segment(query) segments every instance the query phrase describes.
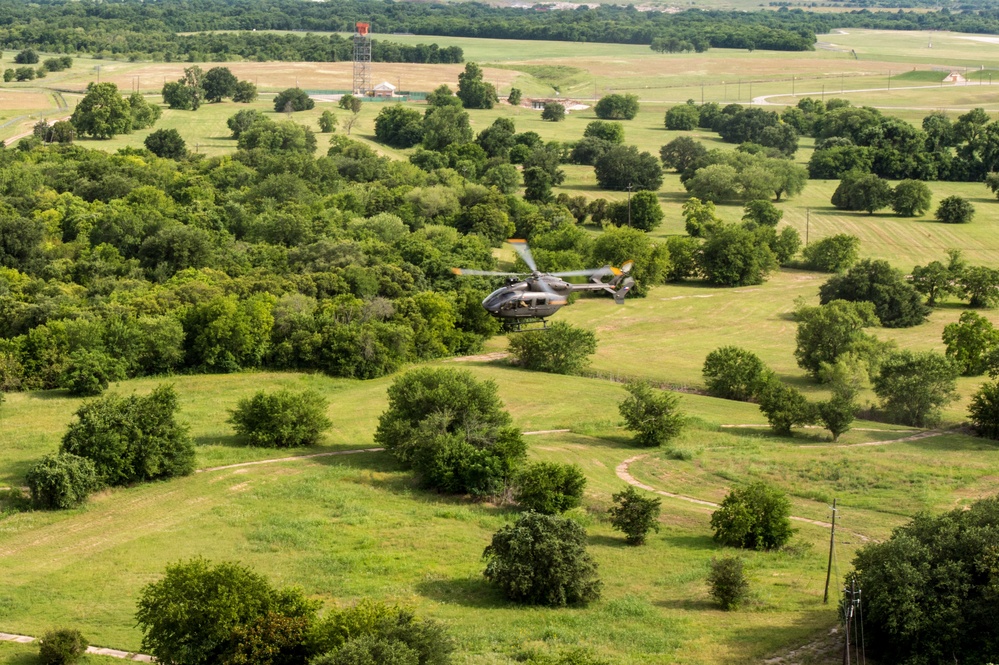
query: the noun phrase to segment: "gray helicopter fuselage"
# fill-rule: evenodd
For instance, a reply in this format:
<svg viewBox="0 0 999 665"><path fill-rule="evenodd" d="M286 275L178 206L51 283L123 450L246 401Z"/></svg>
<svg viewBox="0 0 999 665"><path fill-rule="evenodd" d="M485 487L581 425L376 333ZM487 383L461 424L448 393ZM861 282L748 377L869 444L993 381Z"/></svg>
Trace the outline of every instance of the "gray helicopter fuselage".
<svg viewBox="0 0 999 665"><path fill-rule="evenodd" d="M513 319L524 318L544 318L552 315L567 303L567 296L573 287L560 279L539 277L520 281L509 284L496 290L484 299L482 303L483 307L494 316ZM545 279L545 283L556 293L543 292L534 282L539 279Z"/></svg>

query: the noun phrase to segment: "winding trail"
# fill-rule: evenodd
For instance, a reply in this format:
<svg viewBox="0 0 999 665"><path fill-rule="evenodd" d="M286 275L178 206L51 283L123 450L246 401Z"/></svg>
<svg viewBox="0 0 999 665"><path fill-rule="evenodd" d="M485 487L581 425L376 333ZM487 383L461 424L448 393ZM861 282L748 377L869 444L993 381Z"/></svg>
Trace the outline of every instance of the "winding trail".
<svg viewBox="0 0 999 665"><path fill-rule="evenodd" d="M843 90L838 92L832 91L828 92L820 91L769 94L753 97L749 106L786 106L793 105L793 103L770 102L770 98L778 98L787 97L795 99L805 97L813 97L827 94L844 96L854 93L883 92L928 89L950 88L972 86L981 87L982 83L967 81L945 84L947 85L935 84L912 86L904 86ZM927 111L939 110L939 107L886 106L876 106L872 108ZM946 107L948 111L970 111L971 109Z"/></svg>
<svg viewBox="0 0 999 665"><path fill-rule="evenodd" d="M97 655L106 656L125 660L141 662L155 662L155 658L149 655L93 646L89 646L86 650L86 653ZM4 641L18 643L27 644L35 642L38 638L22 635L4 633L0 632L0 641Z"/></svg>

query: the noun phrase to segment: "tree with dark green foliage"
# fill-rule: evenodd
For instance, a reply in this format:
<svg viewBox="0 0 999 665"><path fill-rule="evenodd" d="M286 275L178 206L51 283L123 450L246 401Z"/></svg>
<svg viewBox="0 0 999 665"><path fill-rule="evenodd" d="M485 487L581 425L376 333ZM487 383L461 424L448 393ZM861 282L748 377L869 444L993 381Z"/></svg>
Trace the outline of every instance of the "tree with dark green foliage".
<svg viewBox="0 0 999 665"><path fill-rule="evenodd" d="M700 118L700 113L697 107L690 103L673 106L665 114L664 122L666 130L681 131L687 131L696 129Z"/></svg>
<svg viewBox="0 0 999 665"><path fill-rule="evenodd" d="M68 509L83 503L91 493L97 490L100 486L95 465L91 460L68 453L61 453L46 455L29 470L26 476L26 481L31 497L31 505L37 509Z"/></svg>
<svg viewBox="0 0 999 665"><path fill-rule="evenodd" d="M757 355L747 350L732 345L716 349L708 354L702 367L702 371L708 394L715 397L743 401L748 401L754 397L769 373L767 367Z"/></svg>
<svg viewBox="0 0 999 665"><path fill-rule="evenodd" d="M519 430L513 426L511 416L503 410L494 382L479 382L467 371L447 369L423 368L411 371L396 379L388 390L389 406L380 417L374 440L386 448L407 468L413 469L427 485L444 492L486 495L496 492L510 481L525 455L526 448Z"/></svg>
<svg viewBox="0 0 999 665"><path fill-rule="evenodd" d="M765 235L735 224L721 224L714 227L708 234L700 255L700 268L710 283L727 286L743 286L761 284L779 266L777 258L770 246Z"/></svg>
<svg viewBox="0 0 999 665"><path fill-rule="evenodd" d="M755 482L727 493L718 510L712 513L711 522L715 540L723 545L758 550L772 550L780 548L789 541L794 532L790 524L791 502L781 490L764 482Z"/></svg>
<svg viewBox="0 0 999 665"><path fill-rule="evenodd" d="M373 635L364 635L351 640L336 650L309 662L313 665L419 665L419 659L417 653L401 641L387 639Z"/></svg>
<svg viewBox="0 0 999 665"><path fill-rule="evenodd" d="M232 133L231 139L239 139L241 134L248 129L259 120L266 120L265 116L258 110L254 109L245 109L239 111L235 114L227 119L227 125Z"/></svg>
<svg viewBox="0 0 999 665"><path fill-rule="evenodd" d="M684 135L677 137L660 148L660 157L665 168L670 168L679 173L683 172L708 155L708 151L703 144L689 136Z"/></svg>
<svg viewBox="0 0 999 665"><path fill-rule="evenodd" d="M994 308L999 301L999 270L984 266L971 266L962 269L957 279L958 286L963 297L967 298L971 307L976 308Z"/></svg>
<svg viewBox="0 0 999 665"><path fill-rule="evenodd" d="M309 127L290 121L274 122L267 118L262 118L255 121L248 127L240 132L238 140L238 149L243 150L250 150L259 149L272 153L298 153L311 155L315 151L317 143L315 135Z"/></svg>
<svg viewBox="0 0 999 665"><path fill-rule="evenodd" d="M400 104L382 108L375 120L375 135L381 141L396 148L408 148L420 143L423 137L423 117L417 110L408 108Z"/></svg>
<svg viewBox="0 0 999 665"><path fill-rule="evenodd" d="M902 350L891 353L882 361L879 371L873 378L872 385L875 393L881 401L881 408L892 422L915 427L925 427L934 425L939 421L941 408L956 399L955 389L959 368L952 360L941 354L932 351L920 352Z"/></svg>
<svg viewBox="0 0 999 665"><path fill-rule="evenodd" d="M315 390L307 390L297 393L287 390L280 390L270 394L260 390L251 397L241 399L227 421L232 425L239 436L244 437L252 446L281 447L313 446L318 443L323 433L332 427L332 422L326 415L328 404L326 399Z"/></svg>
<svg viewBox="0 0 999 665"><path fill-rule="evenodd" d="M825 304L835 300L845 300L853 302L867 301L873 304L878 318L883 326L890 328L910 327L923 323L931 310L922 303L920 296L913 286L898 269L894 268L885 260L865 259L850 268L845 274L834 276L820 287L820 303Z"/></svg>
<svg viewBox="0 0 999 665"><path fill-rule="evenodd" d="M596 336L592 331L576 327L561 321L557 321L544 330L531 331L511 336L508 343L508 348L514 362L526 369L559 374L577 374L589 364L589 356L596 352Z"/></svg>
<svg viewBox="0 0 999 665"><path fill-rule="evenodd" d="M803 426L813 424L817 417L816 409L799 390L784 383L775 376L771 376L759 389L756 396L759 403L760 411L765 415L772 430L776 434L782 436L791 436L793 426Z"/></svg>
<svg viewBox="0 0 999 665"><path fill-rule="evenodd" d="M39 641L39 659L43 665L70 665L77 662L84 654L89 645L87 640L79 630L63 628L47 631Z"/></svg>
<svg viewBox="0 0 999 665"><path fill-rule="evenodd" d="M197 98L196 91L192 88L180 81L165 82L160 92L164 101L170 109L187 110L197 110L195 105Z"/></svg>
<svg viewBox="0 0 999 665"><path fill-rule="evenodd" d="M544 121L559 122L565 119L566 113L565 106L557 102L547 102L544 107L541 114L541 119Z"/></svg>
<svg viewBox="0 0 999 665"><path fill-rule="evenodd" d="M653 389L647 382L630 382L624 386L629 395L619 405L619 410L627 429L636 432L634 439L635 443L642 446L661 446L680 435L688 419L679 409L680 397L674 393Z"/></svg>
<svg viewBox="0 0 999 665"><path fill-rule="evenodd" d="M303 90L297 87L286 89L275 96L273 107L276 113L285 113L309 110L313 109L315 105L314 100Z"/></svg>
<svg viewBox="0 0 999 665"><path fill-rule="evenodd" d="M184 159L188 154L185 142L176 129L171 128L169 129L160 129L148 135L144 141L145 147L158 157L170 159Z"/></svg>
<svg viewBox="0 0 999 665"><path fill-rule="evenodd" d="M850 268L858 260L860 240L855 236L847 234L836 234L821 239L806 246L803 251L803 258L807 268L823 272L843 272Z"/></svg>
<svg viewBox="0 0 999 665"><path fill-rule="evenodd" d="M670 267L670 257L668 248L662 244L652 242L647 234L637 229L624 227L607 229L594 240L592 255L594 263L599 265L606 264L620 266L627 261L635 261L631 274L636 283L629 293L629 297L645 297L650 287L664 283Z"/></svg>
<svg viewBox="0 0 999 665"><path fill-rule="evenodd" d="M54 123L51 127L49 134L49 139L51 143L68 144L72 144L76 137L76 132L75 128L71 122L67 120L62 120Z"/></svg>
<svg viewBox="0 0 999 665"><path fill-rule="evenodd" d="M137 605L136 620L143 633L142 648L161 662L170 665L208 665L224 662L234 647L232 640L237 631L245 630L267 615L313 620L318 606L317 602L306 599L298 588L275 589L261 576L240 564L229 562L214 564L202 557L168 566L164 578L145 586L140 593Z"/></svg>
<svg viewBox="0 0 999 665"><path fill-rule="evenodd" d="M36 51L30 48L26 48L17 53L14 57L14 62L17 64L37 64L39 61L39 57Z"/></svg>
<svg viewBox="0 0 999 665"><path fill-rule="evenodd" d="M323 111L318 120L321 133L331 133L335 131L337 122L335 114L328 109ZM415 115L419 116L418 111ZM376 122L376 128L377 126L377 120ZM377 128L376 130L376 136L377 134Z"/></svg>
<svg viewBox="0 0 999 665"><path fill-rule="evenodd" d="M964 198L956 195L952 195L941 200L936 210L935 217L938 221L946 223L967 223L971 222L975 212L974 206Z"/></svg>
<svg viewBox="0 0 999 665"><path fill-rule="evenodd" d="M126 397L110 394L83 404L76 413L76 420L71 422L62 442L61 452L74 454L94 462L99 479L104 483L114 486L190 474L194 470L195 458L194 445L186 427L176 423L176 413L179 408L177 394L171 386L161 384L146 396L131 395Z"/></svg>
<svg viewBox="0 0 999 665"><path fill-rule="evenodd" d="M258 93L256 85L250 81L242 80L244 81L238 81L233 91L232 100L238 103L251 103L256 100Z"/></svg>
<svg viewBox="0 0 999 665"><path fill-rule="evenodd" d="M492 542L485 550L483 556L487 563L484 573L486 579L501 589L510 600L521 603L554 607L563 607L569 605L584 605L599 598L602 585L597 576L597 565L586 551L586 531L577 522L558 516L530 512L521 516L514 524L505 526L493 535Z"/></svg>
<svg viewBox="0 0 999 665"><path fill-rule="evenodd" d="M712 558L710 564L710 570L707 580L709 588L709 593L719 604L722 610L728 611L736 609L749 598L749 583L744 571L742 558L737 557L724 557L720 558Z"/></svg>
<svg viewBox="0 0 999 665"><path fill-rule="evenodd" d="M946 346L945 355L956 363L963 376L978 376L985 373L988 366L990 354L999 346L999 332L988 319L973 312L962 312L958 322L948 324L944 329L942 339Z"/></svg>
<svg viewBox="0 0 999 665"><path fill-rule="evenodd" d="M222 101L222 99L231 97L235 94L238 81L235 75L226 67L219 66L210 69L205 73L201 83L204 90L205 98L208 102L217 103Z"/></svg>
<svg viewBox="0 0 999 665"><path fill-rule="evenodd" d="M632 94L611 94L605 96L598 101L594 108L594 110L598 118L608 120L618 120L623 119L630 120L635 118L639 110L639 101L637 96Z"/></svg>
<svg viewBox="0 0 999 665"><path fill-rule="evenodd" d="M128 102L131 110L132 122L132 130L138 130L153 126L158 121L162 114L161 108L157 105L149 103L142 94L136 92L128 97ZM50 140L54 142L62 142L53 136Z"/></svg>
<svg viewBox="0 0 999 665"><path fill-rule="evenodd" d="M893 191L888 181L874 174L852 171L844 175L831 200L832 204L838 209L858 211L866 211L871 214L892 204L893 198Z"/></svg>
<svg viewBox="0 0 999 665"><path fill-rule="evenodd" d="M511 88L510 92L507 98L507 102L512 106L519 106L521 102L522 96L522 92L520 89L513 87L515 88Z"/></svg>
<svg viewBox="0 0 999 665"><path fill-rule="evenodd" d="M132 129L132 117L131 108L114 83L90 83L87 88L87 92L74 109L70 120L78 135L89 136L99 139L109 139L119 134L129 133Z"/></svg>
<svg viewBox="0 0 999 665"><path fill-rule="evenodd" d="M988 439L999 440L999 381L984 382L973 395L969 409L969 420L977 435Z"/></svg>
<svg viewBox="0 0 999 665"><path fill-rule="evenodd" d="M484 80L482 70L476 63L468 62L463 72L458 75L458 89L456 95L465 109L492 109L498 99L495 87Z"/></svg>
<svg viewBox="0 0 999 665"><path fill-rule="evenodd" d="M907 217L920 216L930 209L932 194L926 183L920 180L907 179L900 182L894 188L891 207L896 214L901 217Z"/></svg>
<svg viewBox="0 0 999 665"><path fill-rule="evenodd" d="M550 515L561 513L579 506L582 500L586 479L581 467L575 464L539 461L529 464L518 472L514 482L515 486L514 499L524 509Z"/></svg>
<svg viewBox="0 0 999 665"><path fill-rule="evenodd" d="M452 106L431 107L427 112L423 121L423 135L422 144L425 149L442 151L452 144L461 144L471 142L473 137L473 132L470 125L468 113L461 108L459 103L458 107Z"/></svg>
<svg viewBox="0 0 999 665"><path fill-rule="evenodd" d="M665 216L656 193L649 191L640 191L631 196L629 201L622 201L613 203L609 206L607 216L615 226L629 226L646 232L654 230L660 226Z"/></svg>
<svg viewBox="0 0 999 665"><path fill-rule="evenodd" d="M850 426L854 420L858 406L853 399L844 395L834 394L830 400L819 402L816 406L818 419L831 434L833 442L837 442L841 434L849 430Z"/></svg>
<svg viewBox="0 0 999 665"><path fill-rule="evenodd" d="M818 379L824 364L834 363L843 354L853 352L873 361L869 354L878 352L882 345L875 337L864 332L865 328L876 326L879 322L872 304L864 301L854 302L836 300L817 307L807 306L798 308L795 312L797 324L795 356L798 366L810 373L812 377Z"/></svg>
<svg viewBox="0 0 999 665"><path fill-rule="evenodd" d="M72 353L69 357L59 384L71 394L79 396L95 396L103 393L111 382L120 381L126 378L126 369L124 363L118 358L98 350L81 349Z"/></svg>
<svg viewBox="0 0 999 665"><path fill-rule="evenodd" d="M962 258L960 250L951 250L947 252L949 257L948 266L938 261L933 261L925 266L915 266L912 271L911 281L916 290L927 297L926 304L931 307L935 306L938 298L942 298L957 292L960 286L959 281L966 267Z"/></svg>
<svg viewBox="0 0 999 665"><path fill-rule="evenodd" d="M595 172L597 180L601 188L615 190L626 190L630 188L634 191L647 190L658 191L663 181L662 168L659 160L647 152L641 152L633 145L619 145L612 148L595 162Z"/></svg>
<svg viewBox="0 0 999 665"><path fill-rule="evenodd" d="M247 625L234 628L224 657L219 661L219 665L298 665L306 662L311 654L310 641L313 622L311 616L287 616L274 612L267 612Z"/></svg>
<svg viewBox="0 0 999 665"><path fill-rule="evenodd" d="M854 570L847 575L847 585L852 584L855 574L857 586L863 591L864 640L867 651L884 663L986 663L999 661L999 644L994 627L999 623L999 606L995 598L995 553L999 548L999 497L988 497L938 516L922 513L894 531L888 540L864 545L853 558Z"/></svg>
<svg viewBox="0 0 999 665"><path fill-rule="evenodd" d="M588 123L584 131L584 137L601 139L612 144L620 144L624 143L625 134L623 124L619 122L615 122L596 120Z"/></svg>
<svg viewBox="0 0 999 665"><path fill-rule="evenodd" d="M626 535L626 542L632 545L640 545L645 543L648 534L651 530L658 533L660 529L658 521L661 509L661 498L641 495L633 486L629 486L624 490L612 495L613 504L608 510L612 526Z"/></svg>
<svg viewBox="0 0 999 665"><path fill-rule="evenodd" d="M748 222L765 227L776 228L783 216L783 210L779 209L768 200L754 200L747 203L744 207L744 214L742 218L742 222Z"/></svg>

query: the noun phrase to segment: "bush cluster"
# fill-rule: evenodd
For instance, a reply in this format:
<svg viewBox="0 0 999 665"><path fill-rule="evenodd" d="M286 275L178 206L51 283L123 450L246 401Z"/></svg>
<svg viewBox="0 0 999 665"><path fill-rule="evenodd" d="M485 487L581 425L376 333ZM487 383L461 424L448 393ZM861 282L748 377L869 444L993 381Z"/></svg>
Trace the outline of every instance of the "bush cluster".
<svg viewBox="0 0 999 665"><path fill-rule="evenodd" d="M45 665L70 665L78 661L85 652L88 646L87 640L79 630L66 628L48 631L39 641L39 660Z"/></svg>
<svg viewBox="0 0 999 665"><path fill-rule="evenodd" d="M280 390L269 394L264 391L257 392L252 397L241 399L235 409L231 410L228 422L232 424L237 434L243 437L250 445L281 448L313 445L317 443L324 432L332 427L332 422L326 415L328 404L326 399L315 390L307 390L297 393L287 390Z"/></svg>
<svg viewBox="0 0 999 665"><path fill-rule="evenodd" d="M711 522L715 540L723 545L758 550L773 550L781 547L789 541L794 532L790 524L791 504L782 491L763 482L754 482L742 488L733 490L725 497L720 506L712 515Z"/></svg>

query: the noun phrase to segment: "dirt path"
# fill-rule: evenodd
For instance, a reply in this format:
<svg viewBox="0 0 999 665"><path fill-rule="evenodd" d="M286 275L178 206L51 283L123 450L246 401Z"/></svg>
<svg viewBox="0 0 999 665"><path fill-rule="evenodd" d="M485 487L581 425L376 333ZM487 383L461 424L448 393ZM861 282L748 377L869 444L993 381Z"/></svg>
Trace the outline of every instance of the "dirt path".
<svg viewBox="0 0 999 665"><path fill-rule="evenodd" d="M936 84L913 86L903 86L845 90L838 92L829 92L828 95L848 95L853 93L884 92L909 90L932 89L972 86L980 86L980 83L967 81L952 83L943 86ZM787 106L792 104L768 101L772 98L790 97L795 99L810 96L814 97L827 94L823 91L815 91L813 92L797 92L793 94L783 93L763 95L752 98L750 106ZM873 106L873 108L927 111L937 110L937 108L925 107L895 106ZM947 107L952 111L968 111L972 109L961 109Z"/></svg>
<svg viewBox="0 0 999 665"><path fill-rule="evenodd" d="M128 652L124 651L93 646L89 646L86 651L87 653L140 662L156 662L153 657L145 654ZM14 634L0 633L0 641L4 641L27 644L35 642L36 638L28 636Z"/></svg>

